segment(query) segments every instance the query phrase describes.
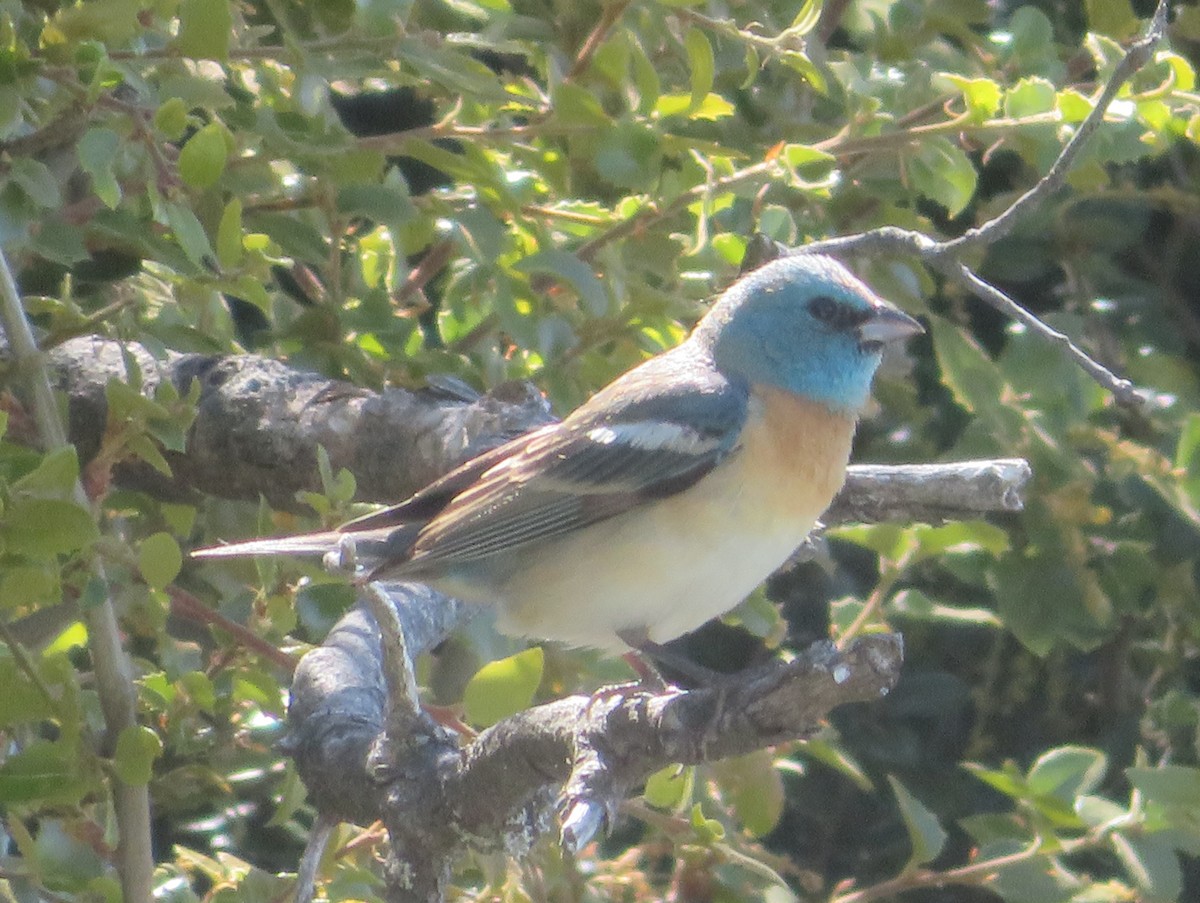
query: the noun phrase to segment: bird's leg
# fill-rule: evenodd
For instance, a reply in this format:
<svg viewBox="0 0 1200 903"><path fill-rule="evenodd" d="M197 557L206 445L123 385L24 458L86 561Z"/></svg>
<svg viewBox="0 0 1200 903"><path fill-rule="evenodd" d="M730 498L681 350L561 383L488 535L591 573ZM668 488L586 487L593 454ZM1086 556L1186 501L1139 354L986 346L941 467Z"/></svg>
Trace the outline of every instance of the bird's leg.
<svg viewBox="0 0 1200 903"><path fill-rule="evenodd" d="M705 687L715 686L725 680L725 675L701 665L650 639L645 628L617 630L617 636L633 650L622 657L644 681L649 674L660 687L668 684L656 666L661 664L678 673L694 686Z"/></svg>

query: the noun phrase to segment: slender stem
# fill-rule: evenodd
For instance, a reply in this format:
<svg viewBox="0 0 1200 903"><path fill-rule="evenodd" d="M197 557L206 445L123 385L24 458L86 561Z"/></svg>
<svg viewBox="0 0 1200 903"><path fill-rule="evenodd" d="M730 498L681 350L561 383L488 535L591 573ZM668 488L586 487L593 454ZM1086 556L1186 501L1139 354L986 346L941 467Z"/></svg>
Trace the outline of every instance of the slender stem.
<svg viewBox="0 0 1200 903"><path fill-rule="evenodd" d="M777 165L773 159L749 166L711 182L706 182L680 194L674 201L662 208L647 206L581 246L576 255L586 261L591 261L603 246L625 237L639 230L665 220L684 210L691 204L703 198L706 194L771 174Z"/></svg>
<svg viewBox="0 0 1200 903"><path fill-rule="evenodd" d="M1076 345L1069 337L1051 327L994 286L979 277L958 259L963 252L995 241L1011 232L1019 218L1036 207L1064 184L1067 175L1082 149L1099 127L1112 101L1132 75L1151 58L1151 52L1164 35L1169 4L1167 0L1159 1L1146 33L1130 47L1101 91L1091 112L1064 147L1046 175L997 217L955 239L937 242L918 232L891 227L809 244L795 253L837 253L871 251L882 253L909 253L918 257L950 279L968 288L988 305L1021 323L1037 335L1057 346L1122 405L1135 408L1145 404L1147 397L1128 380L1119 377ZM930 127L916 127L900 134L906 141L917 129L928 135ZM844 151L849 142L843 142L838 150Z"/></svg>
<svg viewBox="0 0 1200 903"><path fill-rule="evenodd" d="M121 298L108 304L67 328L49 335L41 343L40 348L43 352L52 349L73 338L83 335L91 334L96 326L100 325L114 315L127 308L135 305L139 298L131 293Z"/></svg>
<svg viewBox="0 0 1200 903"><path fill-rule="evenodd" d="M617 0L604 7L600 18L580 49L566 77L566 81L572 81L579 77L587 68L596 51L629 5L630 0Z"/></svg>
<svg viewBox="0 0 1200 903"><path fill-rule="evenodd" d="M290 674L296 669L297 658L281 650L243 625L234 621L211 609L190 593L173 585L166 588L170 599L172 613L183 618L220 629L231 635L240 645L257 653Z"/></svg>
<svg viewBox="0 0 1200 903"><path fill-rule="evenodd" d="M984 302L1035 332L1056 345L1095 381L1113 394L1119 403L1128 406L1140 406L1146 399L1130 380L1120 378L1081 349L1065 334L1051 327L1001 291L979 277L965 265L954 261L946 260L944 265L936 260L934 265L946 275L970 289Z"/></svg>
<svg viewBox="0 0 1200 903"><path fill-rule="evenodd" d="M123 730L136 726L136 691L131 664L121 645L120 632L112 603L106 591L103 601L86 606L83 613L106 730L105 744L111 751ZM0 250L0 319L18 371L25 378L31 397L34 420L45 448L52 450L68 446L68 439L44 362L25 314L14 278L4 254ZM130 785L113 776L113 795L118 831L118 867L124 898L133 902L151 899L153 867L148 786ZM93 557L89 563L92 579L107 588L107 579L99 560ZM72 494L75 501L87 511L92 507L81 484L76 480Z"/></svg>
<svg viewBox="0 0 1200 903"><path fill-rule="evenodd" d="M999 869L1029 860L1039 854L1041 847L1040 841L1013 853L973 863L959 868L942 871L924 870L903 873L895 877L850 893L833 898L832 903L870 903L875 900L887 899L905 891L925 887L941 887L948 884L967 885L979 885L990 881Z"/></svg>
<svg viewBox="0 0 1200 903"><path fill-rule="evenodd" d="M968 248L991 243L1011 232L1018 220L1065 184L1066 177L1083 148L1098 129L1111 103L1128 79L1150 59L1153 50L1165 34L1169 4L1168 0L1159 0L1150 25L1145 34L1132 45L1115 68L1096 101L1094 107L1065 146L1046 174L1036 184L998 216L976 228L969 230L961 236L944 244L942 251L948 254L956 254Z"/></svg>
<svg viewBox="0 0 1200 903"><path fill-rule="evenodd" d="M903 554L900 559L892 563L888 570L883 574L861 610L851 623L839 636L836 643L838 649L844 650L848 645L877 614L884 604L912 559L912 551Z"/></svg>

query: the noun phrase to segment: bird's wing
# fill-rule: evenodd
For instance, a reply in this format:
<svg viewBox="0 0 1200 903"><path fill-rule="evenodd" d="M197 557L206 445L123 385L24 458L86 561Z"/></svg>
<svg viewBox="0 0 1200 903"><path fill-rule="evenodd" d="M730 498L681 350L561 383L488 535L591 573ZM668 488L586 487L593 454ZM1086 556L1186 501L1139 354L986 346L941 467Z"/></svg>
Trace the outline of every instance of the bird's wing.
<svg viewBox="0 0 1200 903"><path fill-rule="evenodd" d="M422 529L405 555L379 566L376 576L412 575L462 564L565 534L692 486L735 448L747 413L748 391L707 370L679 373L668 364L636 369L592 399L559 425L529 436L454 498Z"/></svg>
<svg viewBox="0 0 1200 903"><path fill-rule="evenodd" d="M427 522L436 516L458 495L478 481L483 474L501 462L517 454L526 446L543 436L560 428L561 424L553 423L521 435L475 456L426 486L404 501L343 523L336 530L340 533L359 533L389 527L397 527L416 522Z"/></svg>

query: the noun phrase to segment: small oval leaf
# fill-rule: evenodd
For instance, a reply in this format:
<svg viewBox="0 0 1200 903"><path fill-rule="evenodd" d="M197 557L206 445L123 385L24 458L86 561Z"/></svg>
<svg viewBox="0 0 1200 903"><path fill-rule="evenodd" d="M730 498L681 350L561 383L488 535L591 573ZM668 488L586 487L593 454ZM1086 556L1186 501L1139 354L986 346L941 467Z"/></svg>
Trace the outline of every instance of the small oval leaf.
<svg viewBox="0 0 1200 903"><path fill-rule="evenodd" d="M147 584L156 589L163 590L178 574L182 565L182 555L178 544L172 536L164 532L159 532L141 541L138 552L139 569Z"/></svg>
<svg viewBox="0 0 1200 903"><path fill-rule="evenodd" d="M544 664L544 653L541 647L532 647L512 656L487 664L474 675L464 691L463 701L467 722L479 726L489 726L528 707L541 681Z"/></svg>

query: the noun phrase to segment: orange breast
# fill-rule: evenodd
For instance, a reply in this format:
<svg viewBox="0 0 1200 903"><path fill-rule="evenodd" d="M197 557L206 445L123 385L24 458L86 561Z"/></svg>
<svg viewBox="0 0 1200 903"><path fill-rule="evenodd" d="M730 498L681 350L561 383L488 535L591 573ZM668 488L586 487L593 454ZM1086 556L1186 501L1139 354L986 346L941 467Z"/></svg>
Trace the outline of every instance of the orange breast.
<svg viewBox="0 0 1200 903"><path fill-rule="evenodd" d="M772 483L779 495L770 506L776 510L792 508L808 511L817 503L822 510L841 487L855 429L855 418L832 412L823 405L779 389L756 386L754 393L762 408L761 429L747 430L745 446L741 452L747 457L746 466L773 475Z"/></svg>

